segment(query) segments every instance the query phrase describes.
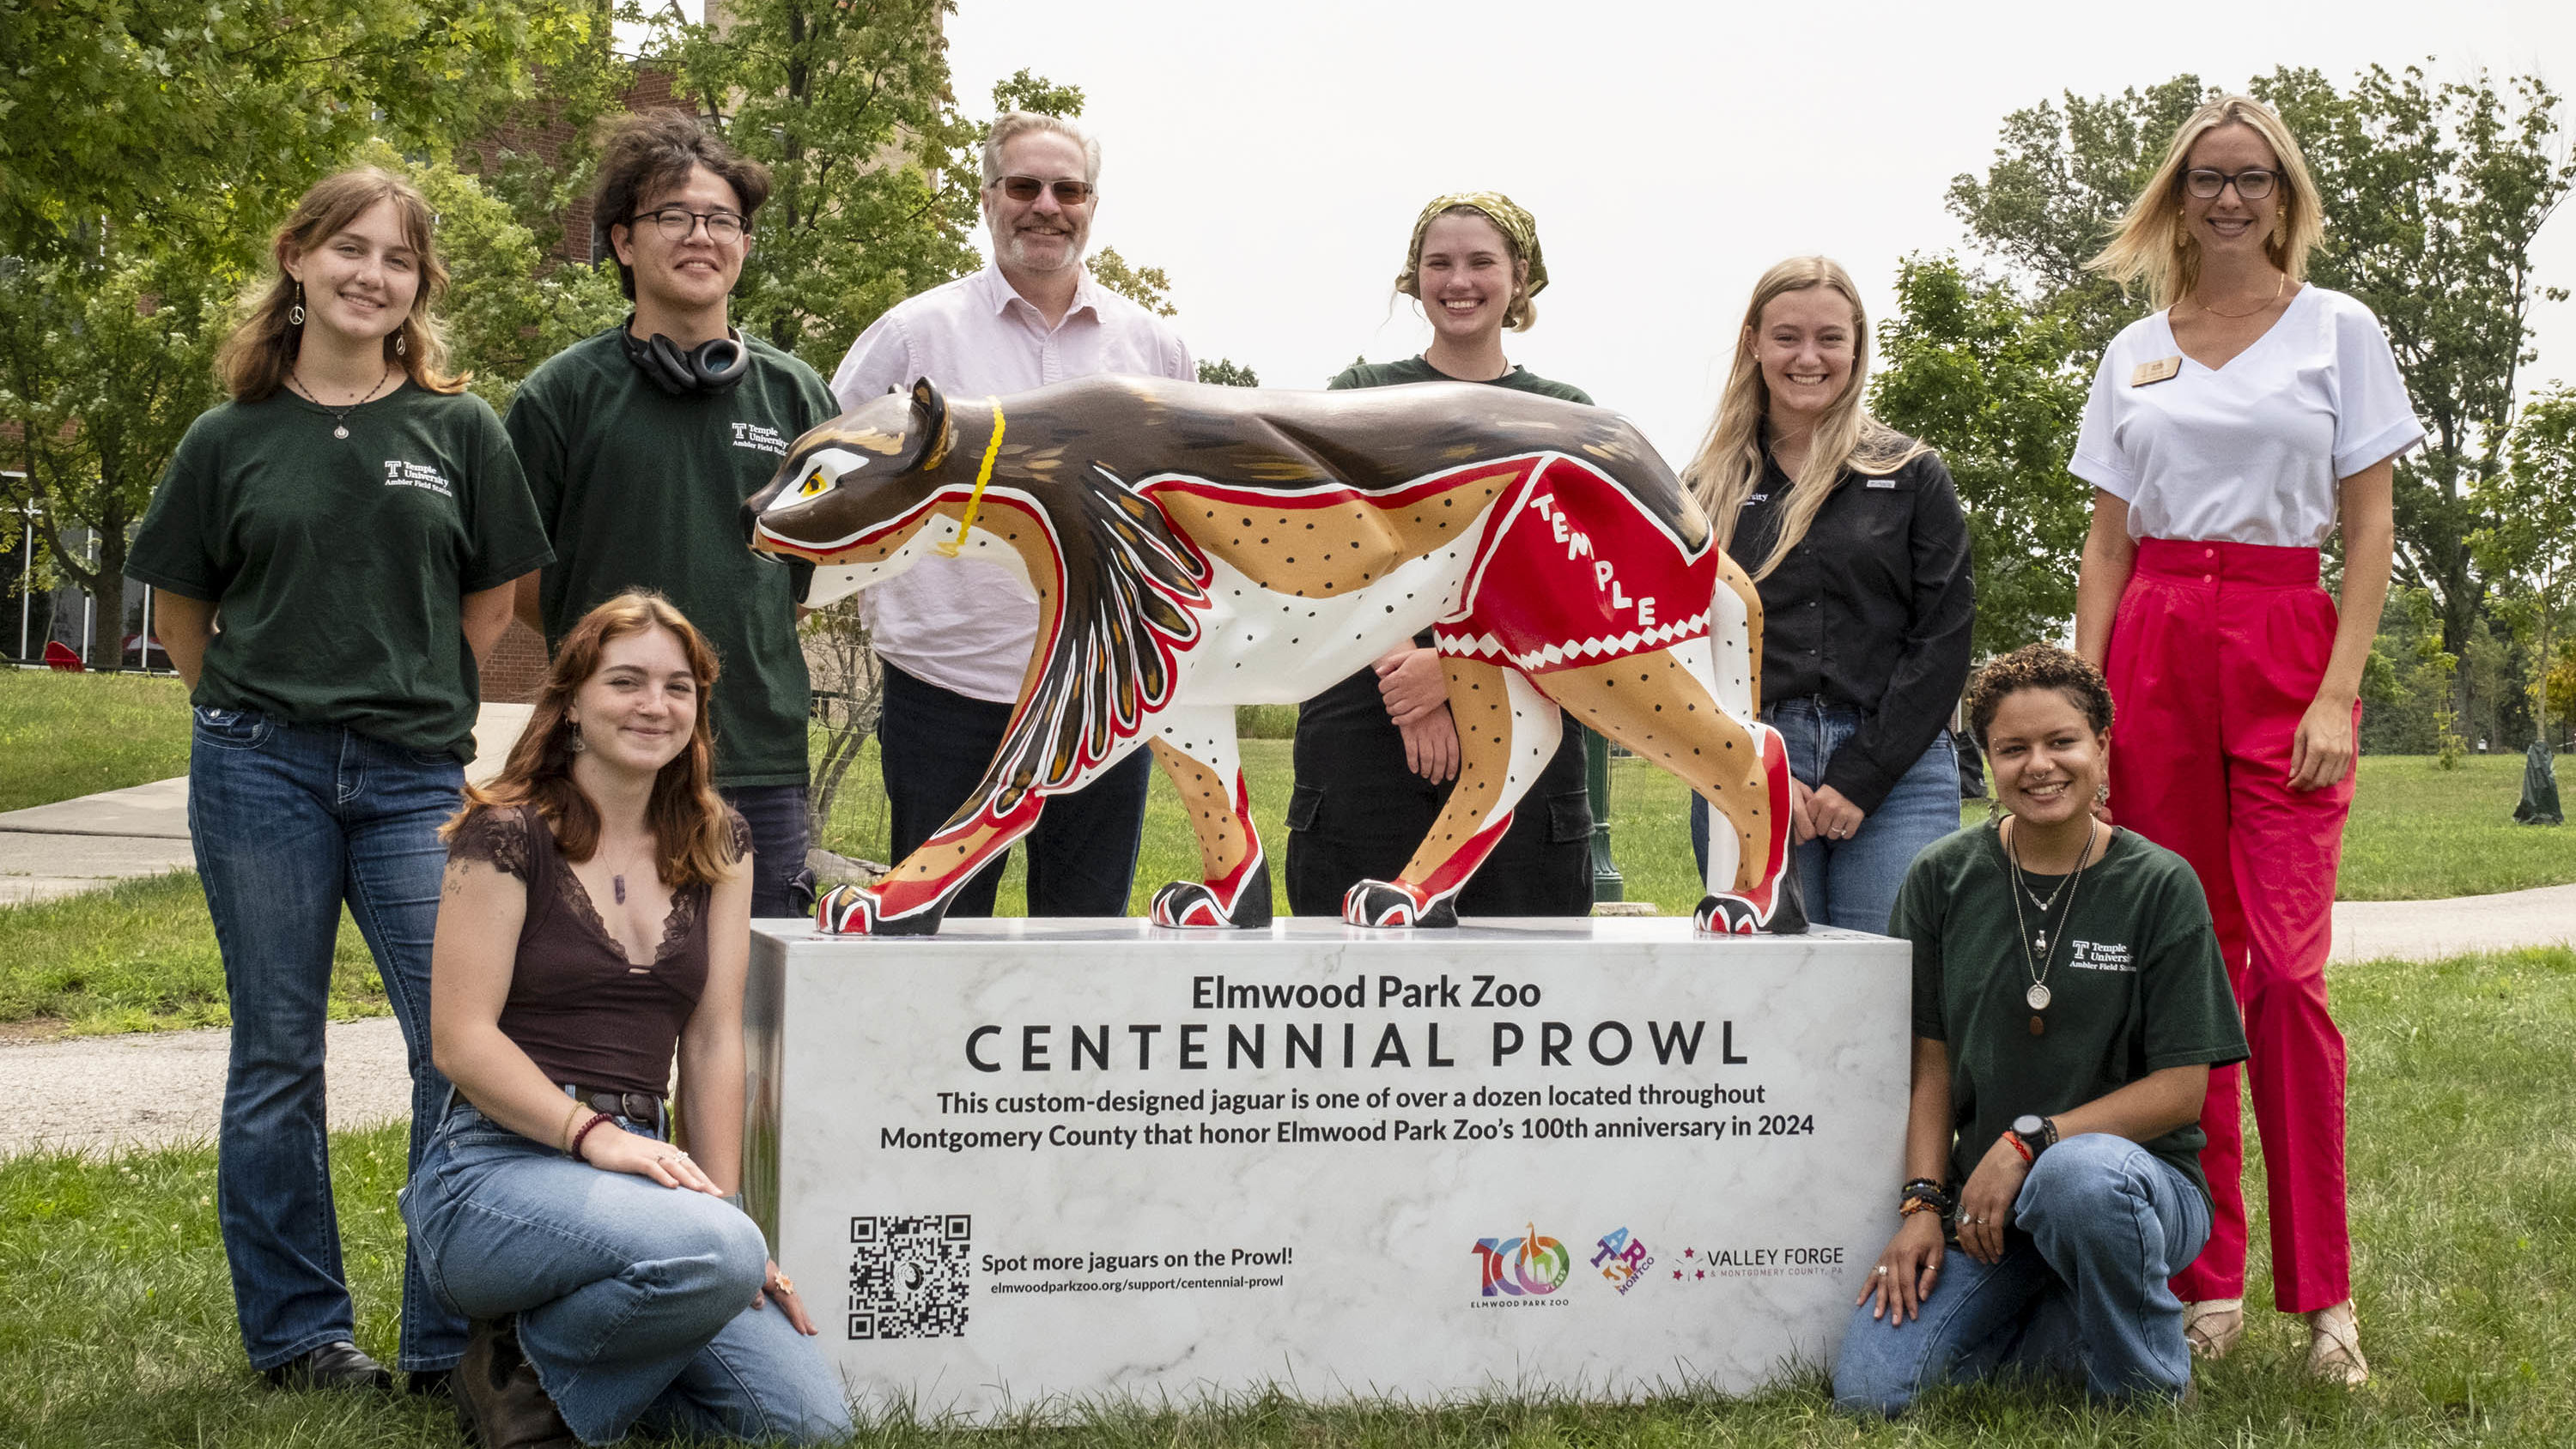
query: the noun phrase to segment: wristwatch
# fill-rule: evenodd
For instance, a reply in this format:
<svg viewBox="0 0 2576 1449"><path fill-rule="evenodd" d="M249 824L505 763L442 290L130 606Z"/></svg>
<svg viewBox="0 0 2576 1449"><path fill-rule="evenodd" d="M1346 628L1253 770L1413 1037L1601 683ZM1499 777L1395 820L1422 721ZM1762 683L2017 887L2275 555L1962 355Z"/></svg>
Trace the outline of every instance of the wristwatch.
<svg viewBox="0 0 2576 1449"><path fill-rule="evenodd" d="M2013 1121L2011 1129L2029 1148L2033 1158L2058 1142L2060 1136L2052 1118L2026 1114Z"/></svg>

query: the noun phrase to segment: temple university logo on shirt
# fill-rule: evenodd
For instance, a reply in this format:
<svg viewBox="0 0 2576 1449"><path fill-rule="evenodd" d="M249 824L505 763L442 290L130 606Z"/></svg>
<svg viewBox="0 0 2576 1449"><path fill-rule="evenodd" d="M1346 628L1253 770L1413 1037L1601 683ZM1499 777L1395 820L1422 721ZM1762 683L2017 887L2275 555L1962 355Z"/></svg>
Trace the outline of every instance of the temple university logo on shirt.
<svg viewBox="0 0 2576 1449"><path fill-rule="evenodd" d="M2071 942L2071 956L2068 964L2077 969L2107 972L2133 973L2136 969L2131 948L2127 943L2097 943L2079 939Z"/></svg>
<svg viewBox="0 0 2576 1449"><path fill-rule="evenodd" d="M788 452L789 440L775 429L765 425L743 421L735 421L731 424L733 446L760 451L783 457Z"/></svg>
<svg viewBox="0 0 2576 1449"><path fill-rule="evenodd" d="M434 492L443 497L454 498L452 485L434 465L395 460L385 460L385 486L406 486Z"/></svg>

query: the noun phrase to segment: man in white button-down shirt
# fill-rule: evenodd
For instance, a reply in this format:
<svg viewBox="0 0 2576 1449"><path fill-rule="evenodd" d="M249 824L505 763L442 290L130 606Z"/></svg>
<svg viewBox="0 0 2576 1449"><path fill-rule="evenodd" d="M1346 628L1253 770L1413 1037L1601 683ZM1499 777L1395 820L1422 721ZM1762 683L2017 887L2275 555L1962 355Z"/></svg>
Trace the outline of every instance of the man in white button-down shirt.
<svg viewBox="0 0 2576 1449"><path fill-rule="evenodd" d="M995 258L985 269L897 304L856 339L831 381L844 409L927 376L955 401L1021 392L1087 374L1128 373L1196 380L1188 349L1162 320L1093 281L1081 262L1098 199L1099 146L1076 125L1055 117L1013 111L996 121L982 152L982 203ZM890 804L892 859L900 860L937 829L972 792L999 744L1036 641L1037 605L1002 568L980 560L932 557L859 596L887 681L879 741ZM1125 915L1150 772L1150 752L1139 750L1079 793L1053 797L1026 845L1030 915ZM952 899L947 915L989 916L1002 868L996 862Z"/></svg>

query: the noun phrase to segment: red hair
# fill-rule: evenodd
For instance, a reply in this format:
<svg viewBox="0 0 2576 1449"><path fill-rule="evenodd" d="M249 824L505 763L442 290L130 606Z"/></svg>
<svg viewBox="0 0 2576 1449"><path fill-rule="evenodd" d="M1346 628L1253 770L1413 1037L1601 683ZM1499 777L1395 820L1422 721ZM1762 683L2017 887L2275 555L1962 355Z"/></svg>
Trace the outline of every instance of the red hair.
<svg viewBox="0 0 2576 1449"><path fill-rule="evenodd" d="M739 863L726 807L712 785L711 695L720 667L712 648L682 614L658 593L630 590L599 604L566 635L554 654L547 681L501 772L486 785L465 787L465 808L441 830L450 839L479 811L534 805L567 861L587 861L598 848L601 827L597 807L572 778L571 711L579 688L598 672L606 646L618 639L662 629L678 640L697 683L694 730L685 749L659 770L646 810L659 880L673 889L728 879Z"/></svg>

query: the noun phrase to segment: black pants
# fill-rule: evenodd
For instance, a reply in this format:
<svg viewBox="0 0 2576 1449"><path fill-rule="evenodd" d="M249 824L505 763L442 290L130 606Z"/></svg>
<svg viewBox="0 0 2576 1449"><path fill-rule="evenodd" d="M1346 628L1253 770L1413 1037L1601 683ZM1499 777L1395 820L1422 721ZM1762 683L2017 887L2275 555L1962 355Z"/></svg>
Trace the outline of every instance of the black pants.
<svg viewBox="0 0 2576 1449"><path fill-rule="evenodd" d="M751 913L754 919L810 915L814 905L813 878L807 867L810 833L807 786L800 785L719 787L719 795L743 818L751 835L753 848Z"/></svg>
<svg viewBox="0 0 2576 1449"><path fill-rule="evenodd" d="M1356 710L1335 712L1312 723L1302 714L1294 746L1297 782L1291 801L1285 875L1290 908L1295 915L1337 917L1347 889L1362 879L1393 881L1429 833L1455 782L1431 783L1405 767L1400 733L1379 708L1372 721ZM1586 916L1593 907L1590 843L1594 824L1585 779L1584 730L1568 718L1558 750L1519 804L1505 837L1456 898L1461 916Z"/></svg>
<svg viewBox="0 0 2576 1449"><path fill-rule="evenodd" d="M915 678L887 663L879 736L885 786L891 807L891 855L898 864L943 825L980 785L1000 745L1014 706L967 697ZM1080 791L1049 797L1033 830L1026 838L1028 913L1033 916L1127 916L1152 765L1150 751L1140 748ZM946 916L990 917L1006 862L997 858L950 899Z"/></svg>

